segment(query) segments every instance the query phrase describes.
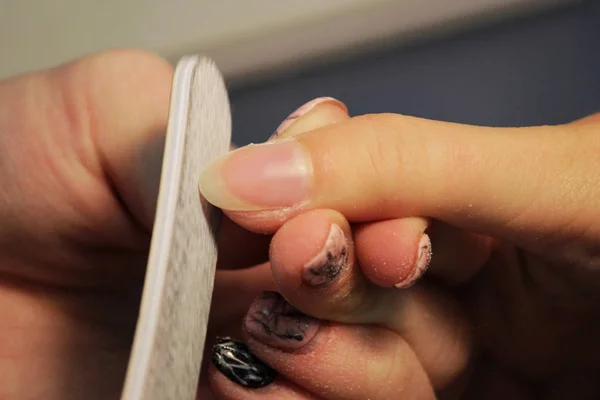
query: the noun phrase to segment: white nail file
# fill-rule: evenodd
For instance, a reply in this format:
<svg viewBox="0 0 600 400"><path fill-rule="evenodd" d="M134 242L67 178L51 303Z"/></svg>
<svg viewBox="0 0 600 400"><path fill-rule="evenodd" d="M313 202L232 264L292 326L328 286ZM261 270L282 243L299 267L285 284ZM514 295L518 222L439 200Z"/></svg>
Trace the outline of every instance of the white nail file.
<svg viewBox="0 0 600 400"><path fill-rule="evenodd" d="M156 214L140 310L121 400L195 400L206 336L217 257L216 229L220 215L200 194L198 186L199 174L204 166L229 150L231 135L231 117L229 100L223 78L211 59L195 56L182 58L177 66L174 77Z"/></svg>

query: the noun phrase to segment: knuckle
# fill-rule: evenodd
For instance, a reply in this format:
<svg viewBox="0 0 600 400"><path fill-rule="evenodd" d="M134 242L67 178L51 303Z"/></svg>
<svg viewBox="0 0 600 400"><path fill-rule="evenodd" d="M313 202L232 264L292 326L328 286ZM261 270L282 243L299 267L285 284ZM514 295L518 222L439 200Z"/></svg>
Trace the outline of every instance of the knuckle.
<svg viewBox="0 0 600 400"><path fill-rule="evenodd" d="M410 147L405 145L405 140L402 134L403 129L398 130L398 117L390 114L380 114L357 117L358 132L363 136L362 140L356 140L360 147L356 150L356 154L364 154L361 158L364 163L358 171L362 176L363 181L375 186L378 191L384 196L378 196L383 199L396 196L392 191L399 176L404 170L409 155Z"/></svg>

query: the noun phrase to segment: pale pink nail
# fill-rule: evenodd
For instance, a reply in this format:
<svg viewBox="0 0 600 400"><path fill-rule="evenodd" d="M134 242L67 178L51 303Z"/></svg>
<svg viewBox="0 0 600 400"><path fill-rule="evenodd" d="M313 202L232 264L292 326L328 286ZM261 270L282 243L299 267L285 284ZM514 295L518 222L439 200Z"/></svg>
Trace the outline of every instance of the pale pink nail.
<svg viewBox="0 0 600 400"><path fill-rule="evenodd" d="M305 283L311 286L323 286L335 280L346 266L348 259L348 244L342 230L338 225L332 224L327 238L323 247L304 267L302 278Z"/></svg>
<svg viewBox="0 0 600 400"><path fill-rule="evenodd" d="M269 140L276 138L279 134L285 130L300 117L308 112L318 105L325 102L332 101L338 103L340 102L334 98L328 97L321 97L312 100L306 103L298 108L283 121L276 130L271 136Z"/></svg>
<svg viewBox="0 0 600 400"><path fill-rule="evenodd" d="M415 265L410 275L405 279L395 285L398 288L407 288L413 285L421 278L428 268L431 261L432 255L432 251L431 240L427 234L423 234L419 242L418 247L416 260Z"/></svg>
<svg viewBox="0 0 600 400"><path fill-rule="evenodd" d="M308 198L310 186L312 181L312 166L308 156L299 143L292 141L280 141L246 147L229 153L221 165L219 171L214 171L215 175L220 175L222 183L216 185L212 182L214 188L205 188L205 197L216 205L224 209L233 210L268 209L292 206Z"/></svg>

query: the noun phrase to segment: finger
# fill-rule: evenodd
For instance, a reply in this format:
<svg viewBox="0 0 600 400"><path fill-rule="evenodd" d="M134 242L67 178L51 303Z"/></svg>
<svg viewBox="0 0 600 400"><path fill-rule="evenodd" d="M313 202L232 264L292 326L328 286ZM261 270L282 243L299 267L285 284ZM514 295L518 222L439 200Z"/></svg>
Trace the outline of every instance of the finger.
<svg viewBox="0 0 600 400"><path fill-rule="evenodd" d="M0 145L3 151L0 173L3 182L0 197L10 200L0 202L2 269L28 277L63 284L96 284L139 279L144 263L152 221L145 205L149 196L142 176L156 178L159 171L153 163L139 163L141 150L161 142L166 126L172 70L168 63L147 52L119 50L93 55L53 69L20 76L0 83ZM116 271L125 279L114 280Z"/></svg>
<svg viewBox="0 0 600 400"><path fill-rule="evenodd" d="M231 270L217 270L211 303L210 322L206 336L206 341L204 349L203 365L201 369L200 382L207 382L211 361L211 350L215 344L218 337L228 335L241 336L241 328L240 323L247 311L249 305L263 290L275 290L275 286L269 264L265 263L250 268Z"/></svg>
<svg viewBox="0 0 600 400"><path fill-rule="evenodd" d="M428 220L421 218L402 218L376 222L357 224L354 229L354 239L357 257L363 272L373 283L383 287L396 287L401 288L410 287L427 272L427 276L433 277L447 284L458 284L467 281L481 268L488 259L491 249L491 241L487 238L465 232L435 221L431 224ZM435 246L435 257L433 257L433 246Z"/></svg>
<svg viewBox="0 0 600 400"><path fill-rule="evenodd" d="M516 128L488 128L433 121L396 115L372 115L355 118L332 126L302 134L289 141L240 149L218 160L202 173L201 188L207 199L223 209L259 215L263 224L266 218L280 223L305 209L328 208L337 210L355 222L414 216L428 217L441 220L459 228L490 236L505 238L537 250L551 250L556 241L556 232L565 230L570 233L569 238L598 236L597 228L589 222L597 219L596 210L579 206L599 200L596 163L600 143L594 124ZM286 188L286 196L279 196L280 188ZM266 174L276 169L279 174Z"/></svg>
<svg viewBox="0 0 600 400"><path fill-rule="evenodd" d="M301 400L308 399L317 400L318 398L301 387L278 375L275 371L253 355L243 343L232 340L222 340L221 346L228 346L227 350L220 351L215 357L218 361L219 368L212 364L209 373L209 380L211 389L218 399L233 400L272 399L277 400Z"/></svg>
<svg viewBox="0 0 600 400"><path fill-rule="evenodd" d="M151 229L160 176L173 70L167 62L153 54L139 51L121 50L102 53L81 59L55 71L56 83L64 99L65 109L58 111L66 114L75 125L72 134L81 135L91 142L90 153L81 155L84 164L95 160L98 174L103 174L114 186L128 210L147 229Z"/></svg>
<svg viewBox="0 0 600 400"><path fill-rule="evenodd" d="M435 400L435 395L427 376L409 345L402 338L386 329L353 325L344 325L333 323L323 323L308 344L300 350L292 351L276 347L249 336L248 345L256 355L267 362L281 375L323 398L330 400L383 400L405 398L420 400ZM296 318L300 324L306 323L306 316L296 313L290 318Z"/></svg>
<svg viewBox="0 0 600 400"><path fill-rule="evenodd" d="M423 232L428 225L425 219L415 218L413 219L395 219L359 225L355 233L362 269L372 281L384 286L407 286L413 284L426 270L430 260L431 244L426 234L419 248L420 264L413 263L403 243L412 248L415 230ZM433 230L438 244L436 260L443 260L443 268L441 262L434 262L430 271L432 275L442 279L446 282L457 283L467 280L481 267L489 254L489 240L473 235L464 233L438 223ZM301 133L342 122L350 118L345 105L332 98L325 97L310 101L291 114L277 129L270 140L296 136ZM456 268L447 268L449 262ZM233 213L234 218L239 216ZM417 265L415 269L410 267Z"/></svg>
<svg viewBox="0 0 600 400"><path fill-rule="evenodd" d="M232 221L229 216L225 215L222 222L219 234L219 253L218 268L242 268L258 264L268 260L268 245L272 235L253 234ZM349 119L346 106L337 100L329 97L321 97L310 101L300 107L284 120L270 137L269 141L294 136L300 133ZM237 216L233 214L234 222ZM237 251L230 251L236 247Z"/></svg>
<svg viewBox="0 0 600 400"><path fill-rule="evenodd" d="M356 255L362 271L371 282L383 287L391 287L404 288L412 286L425 272L430 265L432 253L432 246L430 238L425 232L428 226L428 221L421 218L407 218L403 219L395 219L357 225L353 230Z"/></svg>
<svg viewBox="0 0 600 400"><path fill-rule="evenodd" d="M310 101L300 107L292 113L283 121L270 138L269 142L289 139L297 135L311 130L333 125L345 121L349 119L348 111L345 105L338 100L328 97L322 97ZM248 214L234 212L224 209L224 213L236 223L254 232L265 233L273 233L277 224L272 218L267 218L263 220L250 217L251 221L247 220ZM278 192L282 196L286 196L288 189L281 187Z"/></svg>
<svg viewBox="0 0 600 400"><path fill-rule="evenodd" d="M410 344L436 388L445 386L464 369L470 356L471 349L470 334L467 322L453 298L426 285L418 285L408 289L384 288L372 284L355 261L355 256L350 228L347 222L339 213L329 210L315 210L301 215L287 222L273 237L270 254L271 266L278 291L296 308L307 315L324 320L353 324L367 324L382 325L402 336ZM275 328L273 334L261 335L261 326L246 317L245 329L258 339L269 342L274 346L298 349L304 346L317 329L307 327L300 340L295 340L287 329L288 336L279 337ZM268 299L255 302L248 315L268 325L271 321L263 317L277 314L272 310L273 302ZM413 240L411 249L405 246L409 254L417 254L418 240ZM284 318L280 318L279 330L290 326L284 324Z"/></svg>

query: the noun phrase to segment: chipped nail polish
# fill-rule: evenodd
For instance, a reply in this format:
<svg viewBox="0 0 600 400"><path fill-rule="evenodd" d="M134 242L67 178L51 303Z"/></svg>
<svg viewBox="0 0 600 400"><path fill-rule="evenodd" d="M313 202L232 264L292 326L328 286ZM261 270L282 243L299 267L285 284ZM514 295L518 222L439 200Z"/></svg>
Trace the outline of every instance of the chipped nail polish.
<svg viewBox="0 0 600 400"><path fill-rule="evenodd" d="M282 349L292 350L303 346L315 336L320 324L317 320L302 313L287 302L279 293L273 292L264 292L260 297L255 300L245 318L244 323L247 332L255 338L265 344Z"/></svg>
<svg viewBox="0 0 600 400"><path fill-rule="evenodd" d="M427 234L423 234L419 242L418 247L418 251L416 259L415 266L413 270L409 276L401 282L395 285L398 288L407 288L413 285L417 280L423 276L430 264L432 256L432 248L430 239Z"/></svg>
<svg viewBox="0 0 600 400"><path fill-rule="evenodd" d="M261 388L270 384L274 381L276 374L275 370L264 363L251 353L247 346L243 343L235 341L228 337L218 337L212 351L212 361L216 368L226 377L233 382L242 386L249 388Z"/></svg>
<svg viewBox="0 0 600 400"><path fill-rule="evenodd" d="M317 255L304 266L302 278L305 283L311 286L322 286L327 284L336 279L347 264L348 258L348 245L342 229L338 225L332 224L328 236L322 249Z"/></svg>

